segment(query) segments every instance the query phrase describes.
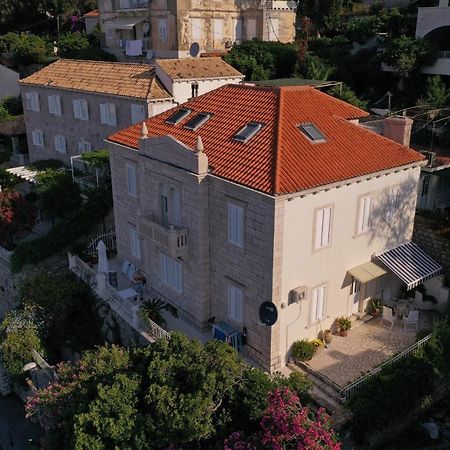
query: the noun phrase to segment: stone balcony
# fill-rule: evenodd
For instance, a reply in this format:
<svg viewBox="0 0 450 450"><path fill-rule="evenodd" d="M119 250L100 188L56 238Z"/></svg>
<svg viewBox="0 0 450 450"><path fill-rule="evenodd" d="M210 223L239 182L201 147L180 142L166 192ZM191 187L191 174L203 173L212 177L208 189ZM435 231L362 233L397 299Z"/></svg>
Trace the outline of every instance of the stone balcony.
<svg viewBox="0 0 450 450"><path fill-rule="evenodd" d="M144 215L139 217L139 234L145 239L150 239L169 254L170 257L187 259L188 255L188 239L189 229L184 227L179 228L172 225L167 228L158 223L154 216L150 215Z"/></svg>

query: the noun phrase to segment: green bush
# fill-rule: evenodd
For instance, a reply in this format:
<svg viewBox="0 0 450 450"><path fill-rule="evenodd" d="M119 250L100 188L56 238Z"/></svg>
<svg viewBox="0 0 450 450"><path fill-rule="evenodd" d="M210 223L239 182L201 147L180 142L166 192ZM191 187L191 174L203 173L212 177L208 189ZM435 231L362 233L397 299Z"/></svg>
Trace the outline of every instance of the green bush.
<svg viewBox="0 0 450 450"><path fill-rule="evenodd" d="M98 61L103 61L116 62L117 58L112 54L105 51L101 48L93 47L88 48L79 50L72 52L72 54L68 55L67 58L72 59L78 59Z"/></svg>
<svg viewBox="0 0 450 450"><path fill-rule="evenodd" d="M18 115L23 114L23 106L21 97L20 95L18 96L10 96L4 97L0 104L3 107L12 115L14 116Z"/></svg>
<svg viewBox="0 0 450 450"><path fill-rule="evenodd" d="M91 152L83 153L80 158L87 164L92 167L96 168L100 168L105 166L109 166L110 155L108 150L103 149L101 150L96 150Z"/></svg>
<svg viewBox="0 0 450 450"><path fill-rule="evenodd" d="M17 246L11 258L11 268L13 272L18 272L27 264L35 264L60 251L67 247L82 235L88 232L94 224L99 223L108 213L112 205L111 193L109 189L98 189L89 193L87 202L77 210L73 211L65 216L61 221L57 223L47 235L30 241L23 242Z"/></svg>
<svg viewBox="0 0 450 450"><path fill-rule="evenodd" d="M64 167L64 163L62 161L54 159L47 159L45 160L39 160L35 161L32 163L30 163L29 168L33 170L39 171L43 171L49 169L56 169Z"/></svg>
<svg viewBox="0 0 450 450"><path fill-rule="evenodd" d="M294 358L298 361L307 361L311 360L315 352L316 348L314 344L306 339L294 342L292 346L292 354Z"/></svg>
<svg viewBox="0 0 450 450"><path fill-rule="evenodd" d="M65 34L60 37L58 41L58 45L59 55L64 58L73 58L78 51L83 50L89 48L89 42L87 37L78 32L72 33Z"/></svg>
<svg viewBox="0 0 450 450"><path fill-rule="evenodd" d="M20 35L17 40L11 44L10 50L13 54L13 59L16 66L26 66L32 64L44 62L49 53L47 46L47 42L41 37L33 35Z"/></svg>

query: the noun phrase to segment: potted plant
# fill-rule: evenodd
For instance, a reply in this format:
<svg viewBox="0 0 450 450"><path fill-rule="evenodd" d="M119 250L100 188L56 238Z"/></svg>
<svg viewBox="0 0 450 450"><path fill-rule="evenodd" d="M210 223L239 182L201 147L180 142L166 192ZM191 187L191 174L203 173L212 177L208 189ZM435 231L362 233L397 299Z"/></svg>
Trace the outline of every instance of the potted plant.
<svg viewBox="0 0 450 450"><path fill-rule="evenodd" d="M383 302L381 299L377 298L372 298L369 302L368 308L369 310L369 314L375 317L379 316L381 314L383 306Z"/></svg>
<svg viewBox="0 0 450 450"><path fill-rule="evenodd" d="M316 346L311 342L305 339L294 342L292 345L292 354L296 362L297 361L307 361L311 360L316 350Z"/></svg>
<svg viewBox="0 0 450 450"><path fill-rule="evenodd" d="M349 330L351 329L352 323L350 318L345 316L341 316L336 319L336 324L338 332L340 336L347 336Z"/></svg>
<svg viewBox="0 0 450 450"><path fill-rule="evenodd" d="M166 303L157 297L153 299L149 299L144 301L140 309L141 316L144 320L149 319L154 322L161 327L163 327L166 325L166 321L163 316L162 312L166 309Z"/></svg>
<svg viewBox="0 0 450 450"><path fill-rule="evenodd" d="M323 341L325 341L326 344L330 344L332 340L332 334L331 330L327 329L325 329L325 330L321 332L321 336L320 336Z"/></svg>

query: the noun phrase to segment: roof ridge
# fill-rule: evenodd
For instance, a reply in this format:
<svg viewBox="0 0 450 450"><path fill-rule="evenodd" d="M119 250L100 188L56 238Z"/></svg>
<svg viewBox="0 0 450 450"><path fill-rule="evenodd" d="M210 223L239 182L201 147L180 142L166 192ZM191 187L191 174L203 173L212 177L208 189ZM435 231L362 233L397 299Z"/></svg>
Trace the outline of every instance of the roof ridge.
<svg viewBox="0 0 450 450"><path fill-rule="evenodd" d="M103 65L105 64L110 65L123 66L127 66L138 67L136 66L154 68L155 66L151 64L139 63L126 62L116 61L103 61L93 60L79 59L59 58L59 59L50 64L48 67L53 64L58 63L64 62L77 63L87 63L97 65Z"/></svg>
<svg viewBox="0 0 450 450"><path fill-rule="evenodd" d="M284 91L279 89L278 88L277 97L277 102L275 116L275 135L273 153L273 171L272 180L273 192L275 193L279 191L279 176L281 161L280 153L281 151L281 137L282 129L281 122L282 112L284 104Z"/></svg>

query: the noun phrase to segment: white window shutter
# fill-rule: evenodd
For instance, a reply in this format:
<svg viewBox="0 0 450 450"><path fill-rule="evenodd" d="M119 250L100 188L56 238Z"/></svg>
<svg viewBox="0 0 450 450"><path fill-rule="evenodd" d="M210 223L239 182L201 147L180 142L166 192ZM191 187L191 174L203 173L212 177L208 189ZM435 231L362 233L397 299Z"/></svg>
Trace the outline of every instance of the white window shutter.
<svg viewBox="0 0 450 450"><path fill-rule="evenodd" d="M315 234L315 248L317 249L321 247L322 245L322 238L323 220L324 218L323 209L321 209L316 211L316 215Z"/></svg>
<svg viewBox="0 0 450 450"><path fill-rule="evenodd" d="M36 111L40 111L39 94L35 93L32 93L33 103L33 110Z"/></svg>
<svg viewBox="0 0 450 450"><path fill-rule="evenodd" d="M117 125L116 108L114 104L110 104L110 125L115 126Z"/></svg>
<svg viewBox="0 0 450 450"><path fill-rule="evenodd" d="M371 197L369 196L364 198L364 211L363 226L364 226L363 230L368 230L370 227L370 219L371 201Z"/></svg>
<svg viewBox="0 0 450 450"><path fill-rule="evenodd" d="M316 320L322 319L324 315L324 311L325 291L325 286L320 286L322 287L318 288L317 305Z"/></svg>
<svg viewBox="0 0 450 450"><path fill-rule="evenodd" d="M140 105L132 104L131 107L131 120L132 124L133 124L144 121L146 118L145 110L145 106L144 105Z"/></svg>
<svg viewBox="0 0 450 450"><path fill-rule="evenodd" d="M32 94L30 93L26 93L25 97L26 101L26 106L27 110L33 110Z"/></svg>
<svg viewBox="0 0 450 450"><path fill-rule="evenodd" d="M89 118L88 108L88 104L86 100L82 99L83 100L79 100L80 114L80 119L84 120L88 120Z"/></svg>
<svg viewBox="0 0 450 450"><path fill-rule="evenodd" d="M323 209L323 218L322 231L321 246L326 246L330 244L330 235L331 213L331 207L328 207Z"/></svg>
<svg viewBox="0 0 450 450"><path fill-rule="evenodd" d="M312 323L316 322L316 315L318 299L318 289L316 288L312 290L310 316L310 322Z"/></svg>
<svg viewBox="0 0 450 450"><path fill-rule="evenodd" d="M138 195L137 194L137 184L136 169L135 165L131 164L127 164L126 166L127 174L127 182L128 194L134 196Z"/></svg>
<svg viewBox="0 0 450 450"><path fill-rule="evenodd" d="M62 114L61 101L60 96L54 96L55 100L55 113L56 115L60 115Z"/></svg>
<svg viewBox="0 0 450 450"><path fill-rule="evenodd" d="M100 112L101 124L106 124L108 123L107 118L107 105L105 104L100 104Z"/></svg>

